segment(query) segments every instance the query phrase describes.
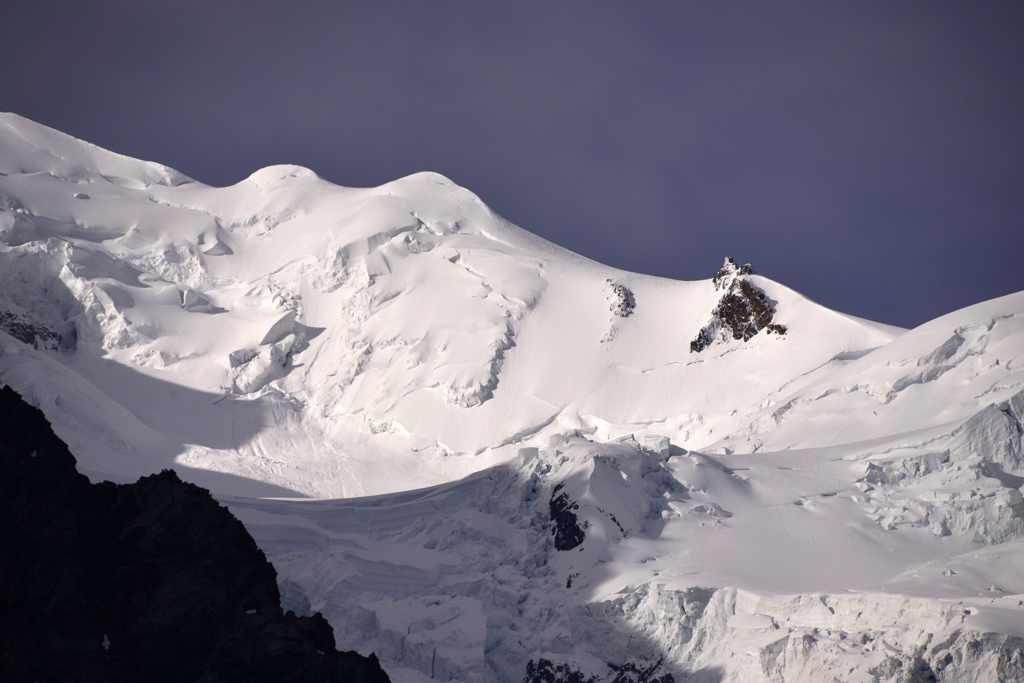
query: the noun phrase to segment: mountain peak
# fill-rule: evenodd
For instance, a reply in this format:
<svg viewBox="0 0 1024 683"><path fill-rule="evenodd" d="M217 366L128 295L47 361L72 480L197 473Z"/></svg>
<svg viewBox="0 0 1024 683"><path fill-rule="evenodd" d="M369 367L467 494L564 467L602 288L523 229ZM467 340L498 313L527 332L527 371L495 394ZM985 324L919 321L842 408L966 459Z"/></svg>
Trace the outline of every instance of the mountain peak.
<svg viewBox="0 0 1024 683"><path fill-rule="evenodd" d="M745 275L756 274L749 262L738 266L730 256L726 256L722 266L713 278L716 288L728 288L730 283L729 279Z"/></svg>
<svg viewBox="0 0 1024 683"><path fill-rule="evenodd" d="M307 168L301 166L289 164L282 164L278 165L274 165L263 168L251 174L246 180L258 187L263 187L288 180L292 178L298 178L302 179L306 178L319 179L319 176L313 171Z"/></svg>
<svg viewBox="0 0 1024 683"><path fill-rule="evenodd" d="M699 353L712 344L719 337L723 342L730 338L746 342L763 329L769 334L785 335L787 328L774 322L775 309L762 290L751 284L744 276L756 274L749 262L738 266L731 257L726 256L722 266L713 278L715 290L724 290L724 294L713 311L711 319L700 331L690 345L690 351Z"/></svg>

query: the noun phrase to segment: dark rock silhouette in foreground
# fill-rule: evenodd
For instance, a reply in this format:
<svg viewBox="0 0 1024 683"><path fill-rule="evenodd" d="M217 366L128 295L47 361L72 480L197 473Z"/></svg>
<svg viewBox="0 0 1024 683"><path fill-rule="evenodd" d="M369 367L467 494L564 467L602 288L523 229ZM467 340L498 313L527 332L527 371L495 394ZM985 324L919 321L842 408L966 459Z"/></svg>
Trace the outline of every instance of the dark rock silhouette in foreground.
<svg viewBox="0 0 1024 683"><path fill-rule="evenodd" d="M0 390L0 414L4 426L0 434L0 681L309 681L388 682L375 656L336 652L332 628L320 614L305 618L282 612L275 571L241 524L204 489L181 481L172 470L146 477L131 485L93 484L76 470L76 461L40 412L7 387Z"/></svg>

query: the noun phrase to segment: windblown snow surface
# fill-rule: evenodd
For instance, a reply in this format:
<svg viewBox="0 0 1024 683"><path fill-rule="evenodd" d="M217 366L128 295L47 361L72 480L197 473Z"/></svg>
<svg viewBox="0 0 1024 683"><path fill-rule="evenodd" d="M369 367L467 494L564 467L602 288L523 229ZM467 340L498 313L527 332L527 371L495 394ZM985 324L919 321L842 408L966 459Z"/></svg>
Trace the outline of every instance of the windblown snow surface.
<svg viewBox="0 0 1024 683"><path fill-rule="evenodd" d="M1024 676L1024 454L1024 292L985 302L906 331L842 315L728 261L715 281L681 282L624 272L587 260L509 224L468 191L435 174L421 173L372 189L343 189L295 165L265 168L232 187L210 188L166 167L116 155L8 113L0 121L0 380L42 408L92 480L127 481L166 468L208 488L243 521L277 568L287 609L324 612L342 648L376 653L394 681L787 681L1018 680ZM725 333L716 316L724 291L760 292L782 334L764 328L745 341ZM703 329L711 343L697 353L689 346Z"/></svg>

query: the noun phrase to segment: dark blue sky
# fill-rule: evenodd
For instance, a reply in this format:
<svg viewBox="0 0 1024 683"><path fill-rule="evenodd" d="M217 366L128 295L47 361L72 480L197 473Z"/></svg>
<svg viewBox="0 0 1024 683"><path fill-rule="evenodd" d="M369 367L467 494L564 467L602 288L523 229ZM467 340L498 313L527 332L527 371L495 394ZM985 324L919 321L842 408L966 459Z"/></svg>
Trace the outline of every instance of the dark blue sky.
<svg viewBox="0 0 1024 683"><path fill-rule="evenodd" d="M710 278L726 254L832 308L884 322L910 327L955 309L1024 288L1024 5L1018 1L973 3L917 2L456 2L253 2L180 0L169 3L0 0L0 107L118 152L163 163L210 185L229 185L270 163L297 163L342 186L373 186L421 170L437 171L473 191L507 219L569 249L618 268L680 279Z"/></svg>

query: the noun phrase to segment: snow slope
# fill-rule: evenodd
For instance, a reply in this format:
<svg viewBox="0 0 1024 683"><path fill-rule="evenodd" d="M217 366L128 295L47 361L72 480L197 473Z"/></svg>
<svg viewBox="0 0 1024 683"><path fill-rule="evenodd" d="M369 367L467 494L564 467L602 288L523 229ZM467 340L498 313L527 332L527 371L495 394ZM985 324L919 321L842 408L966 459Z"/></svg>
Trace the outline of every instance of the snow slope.
<svg viewBox="0 0 1024 683"><path fill-rule="evenodd" d="M214 491L247 525L278 569L286 600L297 610L319 609L332 621L341 647L376 652L394 679L512 681L580 673L595 680L819 680L822 671L840 680L896 680L928 670L941 680L988 680L1024 668L1024 567L1021 422L1024 411L1024 292L973 306L907 331L842 315L728 261L714 280L682 282L622 272L585 259L507 223L468 191L427 172L369 189L340 188L297 166L271 166L226 189L208 187L165 167L113 154L13 115L0 120L0 377L43 410L91 478L125 481L168 467ZM736 339L721 320L728 292L759 296L778 326ZM701 330L709 330L709 347L690 350Z"/></svg>
<svg viewBox="0 0 1024 683"><path fill-rule="evenodd" d="M744 344L722 344L692 355L688 343L706 322L720 295L711 282L679 282L621 272L581 258L521 230L493 214L477 197L434 174L419 174L370 190L339 188L296 166L268 167L230 188L208 188L166 168L117 156L9 114L0 122L5 152L0 160L3 286L7 306L70 340L62 364L137 419L101 421L141 459L157 457L195 468L234 475L321 497L382 493L451 479L515 456L515 447L569 429L592 430L607 437L648 429L689 447L704 447L760 409L765 399L834 358L886 344L900 331L834 313L765 278L749 278L774 302L788 336L760 334ZM80 462L99 476L134 474L103 464L105 445L82 441ZM625 318L612 311L618 287L628 289L636 304ZM386 456L391 466L385 475L377 465Z"/></svg>

